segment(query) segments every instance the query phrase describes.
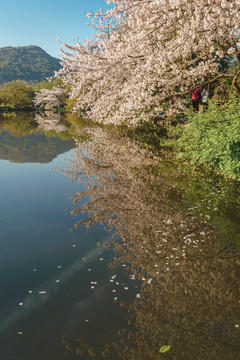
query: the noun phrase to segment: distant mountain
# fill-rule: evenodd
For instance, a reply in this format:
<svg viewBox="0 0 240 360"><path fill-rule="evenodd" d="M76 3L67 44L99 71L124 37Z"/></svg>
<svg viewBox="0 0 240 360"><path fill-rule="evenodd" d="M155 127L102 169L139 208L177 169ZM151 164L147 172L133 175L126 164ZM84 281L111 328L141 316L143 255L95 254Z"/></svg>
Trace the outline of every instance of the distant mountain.
<svg viewBox="0 0 240 360"><path fill-rule="evenodd" d="M60 60L47 54L43 49L37 46L29 45L31 46L15 47L6 47L0 48L0 84L12 81L18 80L22 80L35 83L44 80L48 77L54 76L54 71L58 71L61 67Z"/></svg>

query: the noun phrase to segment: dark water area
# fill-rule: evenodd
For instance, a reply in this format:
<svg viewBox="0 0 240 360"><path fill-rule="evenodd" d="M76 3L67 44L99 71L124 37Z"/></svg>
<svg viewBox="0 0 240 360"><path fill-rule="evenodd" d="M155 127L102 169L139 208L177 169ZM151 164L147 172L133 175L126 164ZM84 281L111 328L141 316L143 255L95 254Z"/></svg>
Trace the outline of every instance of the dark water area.
<svg viewBox="0 0 240 360"><path fill-rule="evenodd" d="M202 360L219 359L234 360L240 358L240 298L239 293L240 193L239 184L210 173L191 171L167 154L155 153L145 149L126 137L95 127L88 129L73 118L67 120L55 115L44 116L3 116L0 120L0 349L0 360L57 360L84 358L108 359L177 359ZM165 345L171 346L165 354L158 351Z"/></svg>

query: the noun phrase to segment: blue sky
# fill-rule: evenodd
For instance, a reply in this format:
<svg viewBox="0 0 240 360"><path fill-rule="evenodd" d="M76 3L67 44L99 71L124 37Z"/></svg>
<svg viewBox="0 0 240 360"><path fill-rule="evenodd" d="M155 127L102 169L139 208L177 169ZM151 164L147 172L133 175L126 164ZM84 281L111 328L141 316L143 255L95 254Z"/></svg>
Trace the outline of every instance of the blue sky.
<svg viewBox="0 0 240 360"><path fill-rule="evenodd" d="M36 45L41 47L48 53L53 56L58 57L62 56L59 50L61 45L57 38L69 44L74 44L76 38L85 39L91 36L91 29L85 24L90 21L85 14L89 12L93 12L101 8L108 9L109 7L104 0L2 0L0 10L0 47L11 46L19 46Z"/></svg>

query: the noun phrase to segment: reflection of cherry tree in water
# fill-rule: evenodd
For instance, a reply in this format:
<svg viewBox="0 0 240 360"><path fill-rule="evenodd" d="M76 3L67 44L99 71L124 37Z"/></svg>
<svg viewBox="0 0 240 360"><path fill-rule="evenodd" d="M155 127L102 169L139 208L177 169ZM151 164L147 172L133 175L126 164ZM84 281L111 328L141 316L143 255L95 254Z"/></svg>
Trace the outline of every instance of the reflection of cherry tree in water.
<svg viewBox="0 0 240 360"><path fill-rule="evenodd" d="M89 216L77 224L86 223L89 227L96 221L103 224L120 235L122 242L116 241L112 245L117 254L112 265L125 264L131 278L143 280L141 293L136 295L136 301L129 306L129 315L135 327L135 332L124 331L120 342L106 349L103 355L116 359L116 349L123 359L157 359L164 356L170 359L236 359L240 355L239 332L239 298L238 287L239 263L238 256L231 252L227 246L221 249L215 245L220 232L204 219L194 214L178 189L175 171L164 168L164 162L159 164L159 158L138 146L127 138L122 138L99 129L93 131L94 142L76 150L74 158L69 161L69 167L65 171L67 176L85 184L86 192L75 194L74 201L76 205L84 196L90 196L90 201L74 210L74 215L85 211ZM167 344L171 345L171 349L165 354L159 354L159 348Z"/></svg>
<svg viewBox="0 0 240 360"><path fill-rule="evenodd" d="M38 125L39 128L41 128L46 131L53 130L57 132L62 132L68 130L68 129L65 125L61 123L61 118L62 118L61 114L56 112L50 111L46 111L43 113L36 113L35 116L35 121Z"/></svg>

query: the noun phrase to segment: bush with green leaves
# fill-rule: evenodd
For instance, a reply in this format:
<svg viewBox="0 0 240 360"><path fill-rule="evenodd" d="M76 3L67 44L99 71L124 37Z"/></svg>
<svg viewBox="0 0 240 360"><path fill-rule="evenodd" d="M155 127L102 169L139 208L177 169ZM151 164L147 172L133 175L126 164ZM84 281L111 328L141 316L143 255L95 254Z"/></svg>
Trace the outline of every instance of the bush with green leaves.
<svg viewBox="0 0 240 360"><path fill-rule="evenodd" d="M204 164L219 171L228 177L235 179L240 179L240 99L237 97L232 97L228 102L221 106L218 106L215 102L210 102L208 110L193 116L189 119L190 123L188 127L186 127L182 135L177 141L177 145L180 150L179 156L189 161L192 164Z"/></svg>
<svg viewBox="0 0 240 360"><path fill-rule="evenodd" d="M31 86L25 82L21 81L14 81L7 83L0 87L0 105L15 108L28 108L33 106L33 105L32 101L34 96L34 91L32 87L33 86Z"/></svg>

